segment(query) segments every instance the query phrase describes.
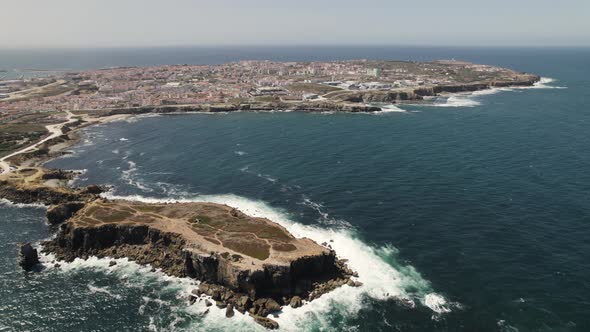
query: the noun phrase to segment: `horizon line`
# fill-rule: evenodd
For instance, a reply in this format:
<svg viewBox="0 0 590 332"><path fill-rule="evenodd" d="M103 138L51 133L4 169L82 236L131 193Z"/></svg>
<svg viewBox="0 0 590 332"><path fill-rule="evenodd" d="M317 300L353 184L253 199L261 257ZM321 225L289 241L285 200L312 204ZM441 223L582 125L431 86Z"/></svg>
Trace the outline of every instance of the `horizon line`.
<svg viewBox="0 0 590 332"><path fill-rule="evenodd" d="M99 50L139 49L190 48L209 48L213 49L234 48L295 48L300 47L329 48L391 48L395 47L406 48L459 48L486 49L496 48L499 49L581 49L590 48L590 45L467 45L451 44L447 45L437 44L332 44L328 45L324 44L305 44L300 44L188 44L152 45L131 45L127 46L119 45L102 45L92 46L88 45L70 46L63 45L49 46L0 46L0 51L23 50Z"/></svg>

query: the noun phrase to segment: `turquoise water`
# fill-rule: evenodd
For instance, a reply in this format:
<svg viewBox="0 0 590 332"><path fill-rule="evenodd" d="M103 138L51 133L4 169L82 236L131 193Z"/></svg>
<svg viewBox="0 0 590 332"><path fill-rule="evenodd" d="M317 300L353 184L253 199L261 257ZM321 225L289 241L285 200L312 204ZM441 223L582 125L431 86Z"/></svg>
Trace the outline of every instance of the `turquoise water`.
<svg viewBox="0 0 590 332"><path fill-rule="evenodd" d="M202 200L222 202L280 222L294 233L321 241L332 239L337 252L349 259L366 285L360 289L343 288L299 310L287 310L277 319L285 330L426 331L590 331L590 267L587 263L590 233L590 159L588 127L590 123L590 52L583 50L450 50L440 50L432 56L457 53L454 57L516 68L556 79L540 87L437 100L438 107L401 106L399 111L371 115L359 114L251 113L177 115L135 118L87 129L73 156L49 162L48 166L86 170L76 184L85 185L93 183L114 185L110 196L150 200ZM258 328L245 317L222 319L223 312L214 310L203 316L204 304L189 306L183 294L192 287L188 281L172 279L124 261L110 268L107 261L78 262L32 274L22 273L15 264L15 242L27 240L38 241L51 236L40 208L24 208L3 204L0 208L0 279L2 283L0 302L0 330L138 330L248 330ZM427 50L416 49L411 52L427 58Z"/></svg>

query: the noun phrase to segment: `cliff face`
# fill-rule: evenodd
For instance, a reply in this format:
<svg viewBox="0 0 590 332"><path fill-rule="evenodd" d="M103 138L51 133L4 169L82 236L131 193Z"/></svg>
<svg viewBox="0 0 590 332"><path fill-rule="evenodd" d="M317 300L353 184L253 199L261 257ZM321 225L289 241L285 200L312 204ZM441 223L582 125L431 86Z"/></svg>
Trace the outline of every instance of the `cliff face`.
<svg viewBox="0 0 590 332"><path fill-rule="evenodd" d="M182 249L185 243L179 235L152 230L146 226L130 226L106 225L99 227L91 227L87 228L77 227L70 223L63 223L55 239L43 242L44 251L54 253L57 259L70 262L77 258L87 259L89 256L122 258L127 257L141 264L151 264L157 268L162 268L165 273L175 276L182 277L187 276L184 266L186 259Z"/></svg>
<svg viewBox="0 0 590 332"><path fill-rule="evenodd" d="M112 109L107 111L102 112L102 116L108 116L120 114L147 114L154 113L158 114L177 113L200 112L208 112L212 113L221 112L252 111L264 111L287 110L307 112L373 112L380 111L380 108L361 104L333 102L328 101L326 102L285 103L281 102L259 103L253 104L248 103L238 104L219 104L211 105L207 104L185 105L142 106L142 107Z"/></svg>
<svg viewBox="0 0 590 332"><path fill-rule="evenodd" d="M540 77L535 75L528 75L525 79L510 81L478 82L474 83L438 85L386 91L376 90L358 91L340 92L335 94L335 99L343 102L364 103L399 103L413 101L421 101L426 96L436 96L442 93L452 93L471 92L489 89L496 87L525 86L531 86L540 80Z"/></svg>
<svg viewBox="0 0 590 332"><path fill-rule="evenodd" d="M96 199L98 195L104 191L104 188L93 186L74 191L62 190L59 188L55 188L40 186L15 186L12 182L0 181L0 197L8 200L14 203L27 204L41 204L49 206L57 206L67 210L63 212L68 216L61 218L61 223L76 212L67 212L82 207L74 203L84 201L88 201ZM64 207L63 203L72 203Z"/></svg>
<svg viewBox="0 0 590 332"><path fill-rule="evenodd" d="M64 223L55 238L44 243L44 250L53 253L59 260L72 261L76 258L86 258L90 256L119 258L126 257L141 264L149 264L156 268L160 268L167 274L180 277L190 277L213 284L224 286L234 292L246 294L252 300L259 298L289 299L294 296L307 298L319 283L342 277L343 283L348 281L347 271L343 270L337 261L334 251L314 256L305 256L294 259L289 265L268 263L259 268L246 269L236 263L231 256L216 252L206 253L191 249L181 235L145 226L107 224L99 227L78 227L71 223Z"/></svg>
<svg viewBox="0 0 590 332"><path fill-rule="evenodd" d="M61 202L79 201L80 197L77 193L66 191L57 190L53 188L38 186L16 186L9 182L5 181L0 181L0 197L10 200L11 202L25 204L36 204L40 203L46 205L51 205L58 204Z"/></svg>

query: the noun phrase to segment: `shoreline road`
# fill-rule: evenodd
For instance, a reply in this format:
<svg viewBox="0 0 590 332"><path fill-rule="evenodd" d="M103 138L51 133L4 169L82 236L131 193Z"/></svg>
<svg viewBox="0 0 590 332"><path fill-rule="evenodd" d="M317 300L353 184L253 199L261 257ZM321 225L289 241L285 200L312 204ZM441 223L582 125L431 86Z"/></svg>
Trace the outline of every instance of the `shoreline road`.
<svg viewBox="0 0 590 332"><path fill-rule="evenodd" d="M67 115L67 121L62 123L47 125L46 128L49 131L50 135L42 139L34 144L12 153L4 157L0 158L0 164L1 174L5 174L10 172L11 170L10 164L7 160L17 155L33 151L37 149L40 145L54 138L61 136L63 133L62 129L64 125L77 121L73 118L74 114L69 111L66 111Z"/></svg>

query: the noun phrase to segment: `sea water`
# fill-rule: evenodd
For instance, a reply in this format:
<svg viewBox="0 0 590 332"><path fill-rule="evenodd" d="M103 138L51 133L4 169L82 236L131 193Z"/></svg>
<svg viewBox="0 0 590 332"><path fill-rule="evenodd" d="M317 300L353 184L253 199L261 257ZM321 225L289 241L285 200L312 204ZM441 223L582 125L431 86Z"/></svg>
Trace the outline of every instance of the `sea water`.
<svg viewBox="0 0 590 332"><path fill-rule="evenodd" d="M423 331L587 331L590 327L588 244L590 236L590 137L587 130L590 123L590 51L577 49L547 50L390 49L369 49L364 57L458 58L538 73L546 78L534 88L506 89L437 98L432 106L390 105L377 114L235 113L136 117L86 129L72 156L48 162L49 167L85 170L74 185L108 184L114 187L105 197L148 201L209 201L232 205L251 215L267 217L289 229L294 234L330 244L357 271L364 285L359 288L343 287L295 310L286 307L277 319L283 330ZM230 320L214 307L208 314L202 301L190 306L185 295L196 285L194 281L169 277L123 259L109 267L109 260L88 259L53 267L51 256L41 257L47 269L36 273L23 273L16 264L16 242L24 241L38 242L51 236L51 229L45 224L42 206L16 206L3 201L0 206L0 330L72 331L89 330L111 331L260 330L248 317L238 314ZM364 56L358 49L310 50L306 53L267 51L268 57L295 60Z"/></svg>

